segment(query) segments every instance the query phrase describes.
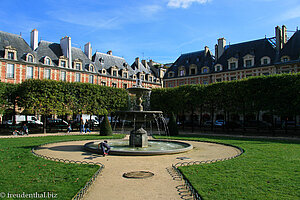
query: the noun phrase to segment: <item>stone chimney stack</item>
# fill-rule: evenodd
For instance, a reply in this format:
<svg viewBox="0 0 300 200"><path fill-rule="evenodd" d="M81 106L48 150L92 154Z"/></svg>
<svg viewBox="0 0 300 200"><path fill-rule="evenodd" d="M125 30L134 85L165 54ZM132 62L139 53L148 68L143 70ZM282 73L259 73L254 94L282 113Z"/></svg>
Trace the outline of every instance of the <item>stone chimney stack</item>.
<svg viewBox="0 0 300 200"><path fill-rule="evenodd" d="M138 56L135 60L135 64L137 68L138 69L139 69L140 59Z"/></svg>
<svg viewBox="0 0 300 200"><path fill-rule="evenodd" d="M64 56L68 58L68 67L71 68L72 68L72 60L71 45L71 37L66 36L64 37L60 40L60 45Z"/></svg>
<svg viewBox="0 0 300 200"><path fill-rule="evenodd" d="M205 53L205 57L209 51L209 47L207 46L204 47Z"/></svg>
<svg viewBox="0 0 300 200"><path fill-rule="evenodd" d="M149 66L152 67L153 67L153 60L151 58L149 61Z"/></svg>
<svg viewBox="0 0 300 200"><path fill-rule="evenodd" d="M285 25L283 25L282 28L282 48L287 42L287 29Z"/></svg>
<svg viewBox="0 0 300 200"><path fill-rule="evenodd" d="M108 55L112 55L112 51L110 49L107 53Z"/></svg>
<svg viewBox="0 0 300 200"><path fill-rule="evenodd" d="M30 45L33 50L35 50L38 46L38 33L37 29L33 29L31 32L31 36Z"/></svg>
<svg viewBox="0 0 300 200"><path fill-rule="evenodd" d="M226 42L225 38L219 38L218 41L218 53L217 54L219 59L220 57L224 52L226 44Z"/></svg>
<svg viewBox="0 0 300 200"><path fill-rule="evenodd" d="M275 30L276 44L276 51L279 52L280 52L280 51L282 48L282 32L280 27L278 25L276 28L275 26Z"/></svg>
<svg viewBox="0 0 300 200"><path fill-rule="evenodd" d="M216 43L215 48L215 59L217 62L218 58L218 45Z"/></svg>
<svg viewBox="0 0 300 200"><path fill-rule="evenodd" d="M92 50L91 43L89 42L85 44L84 47L84 52L87 57L91 60L92 58Z"/></svg>
<svg viewBox="0 0 300 200"><path fill-rule="evenodd" d="M142 60L142 64L143 64L145 68L148 68L148 65L146 60Z"/></svg>

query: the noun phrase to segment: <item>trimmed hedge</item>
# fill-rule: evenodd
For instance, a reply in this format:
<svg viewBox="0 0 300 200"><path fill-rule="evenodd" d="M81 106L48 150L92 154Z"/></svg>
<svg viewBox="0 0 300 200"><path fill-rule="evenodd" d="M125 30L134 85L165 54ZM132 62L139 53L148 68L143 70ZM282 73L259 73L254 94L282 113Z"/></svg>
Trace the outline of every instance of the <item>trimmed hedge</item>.
<svg viewBox="0 0 300 200"><path fill-rule="evenodd" d="M110 136L114 133L112 133L112 128L107 115L105 115L103 120L100 125L100 135L103 136Z"/></svg>
<svg viewBox="0 0 300 200"><path fill-rule="evenodd" d="M197 111L202 112L206 111L212 113L217 110L221 110L225 113L231 113L244 114L251 113L255 114L261 111L266 111L271 114L282 116L295 116L300 114L300 73L294 74L287 74L267 76L253 77L241 80L226 82L215 83L208 85L187 85L171 88L153 89L151 93L151 107L155 110L161 110L166 113L181 113L184 111L192 112Z"/></svg>

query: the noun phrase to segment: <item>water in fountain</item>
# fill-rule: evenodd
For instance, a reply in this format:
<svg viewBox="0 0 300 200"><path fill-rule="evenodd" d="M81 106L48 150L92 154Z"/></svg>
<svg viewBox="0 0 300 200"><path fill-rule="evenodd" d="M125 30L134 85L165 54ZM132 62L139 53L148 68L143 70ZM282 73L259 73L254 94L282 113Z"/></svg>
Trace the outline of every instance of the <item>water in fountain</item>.
<svg viewBox="0 0 300 200"><path fill-rule="evenodd" d="M124 111L119 111L115 112L116 116L115 119L115 123L120 120L122 123L122 128L123 132L126 120L133 122L133 130L131 130L129 140L129 145L127 141L122 141L117 142L115 141L110 144L112 148L110 152L111 154L124 155L156 155L178 153L187 151L192 149L192 145L183 142L150 140L148 142L148 136L146 123L148 122L155 121L157 125L158 129L158 133L160 134L160 120L163 124L163 128L165 129L165 133L169 135L166 121L163 115L162 111L144 111L144 106L143 108L142 101L143 95L150 93L151 89L146 88L142 87L141 82L135 87L129 88L127 89L129 93L135 95L135 100L136 104L133 106L134 110ZM96 147L97 142L90 142L85 145L85 147L88 151L97 152L98 150ZM152 134L152 123L150 123L150 129Z"/></svg>

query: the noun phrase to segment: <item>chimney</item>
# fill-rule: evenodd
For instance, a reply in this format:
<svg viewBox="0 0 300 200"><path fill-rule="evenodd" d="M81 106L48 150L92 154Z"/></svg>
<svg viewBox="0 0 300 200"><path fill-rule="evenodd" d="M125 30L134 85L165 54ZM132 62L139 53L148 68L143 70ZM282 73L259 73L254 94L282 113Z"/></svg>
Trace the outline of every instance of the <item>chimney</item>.
<svg viewBox="0 0 300 200"><path fill-rule="evenodd" d="M275 26L275 30L276 44L276 51L279 52L282 48L282 32L280 27L278 25L276 28Z"/></svg>
<svg viewBox="0 0 300 200"><path fill-rule="evenodd" d="M218 58L218 45L216 43L215 48L215 59L217 62Z"/></svg>
<svg viewBox="0 0 300 200"><path fill-rule="evenodd" d="M220 57L224 52L226 44L226 42L225 38L219 38L218 41L218 51L217 55L218 53L218 58L220 58Z"/></svg>
<svg viewBox="0 0 300 200"><path fill-rule="evenodd" d="M112 51L110 49L107 53L108 55L112 55Z"/></svg>
<svg viewBox="0 0 300 200"><path fill-rule="evenodd" d="M38 33L37 29L33 29L31 32L31 36L30 45L33 50L35 50L38 46Z"/></svg>
<svg viewBox="0 0 300 200"><path fill-rule="evenodd" d="M283 25L282 28L282 48L287 42L287 29L285 25Z"/></svg>
<svg viewBox="0 0 300 200"><path fill-rule="evenodd" d="M84 47L84 52L87 57L91 60L92 58L92 50L91 43L89 42L85 44Z"/></svg>
<svg viewBox="0 0 300 200"><path fill-rule="evenodd" d="M209 51L209 47L207 46L204 47L205 53L205 57Z"/></svg>
<svg viewBox="0 0 300 200"><path fill-rule="evenodd" d="M71 37L66 36L64 37L60 40L60 44L62 51L63 55L68 58L68 64L69 68L72 68L72 60L71 45Z"/></svg>
<svg viewBox="0 0 300 200"><path fill-rule="evenodd" d="M139 68L140 58L138 56L135 60L135 64L137 68L138 70Z"/></svg>
<svg viewBox="0 0 300 200"><path fill-rule="evenodd" d="M148 64L147 64L146 60L142 60L142 64L143 64L145 68L148 68Z"/></svg>
<svg viewBox="0 0 300 200"><path fill-rule="evenodd" d="M149 66L152 67L153 67L153 60L151 58L149 61Z"/></svg>

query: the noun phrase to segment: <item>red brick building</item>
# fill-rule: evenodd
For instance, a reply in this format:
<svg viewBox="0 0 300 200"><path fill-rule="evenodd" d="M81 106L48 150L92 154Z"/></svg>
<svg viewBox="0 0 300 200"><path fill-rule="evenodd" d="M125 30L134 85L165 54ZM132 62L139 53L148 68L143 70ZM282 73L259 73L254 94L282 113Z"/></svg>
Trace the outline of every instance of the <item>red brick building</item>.
<svg viewBox="0 0 300 200"><path fill-rule="evenodd" d="M0 81L10 83L20 83L27 79L48 79L60 81L89 83L113 87L124 88L131 87L136 84L136 79L142 79L144 87L153 88L162 87L163 69L153 64L151 60L147 62L144 60L140 61L138 57L133 64L129 65L124 58L112 55L112 50L105 53L96 52L93 56L92 53L91 43L87 43L84 47L84 52L80 49L71 46L71 38L66 36L60 40L60 43L56 43L44 41L38 41L38 32L35 28L31 33L30 46L21 36L5 32L0 32Z"/></svg>

